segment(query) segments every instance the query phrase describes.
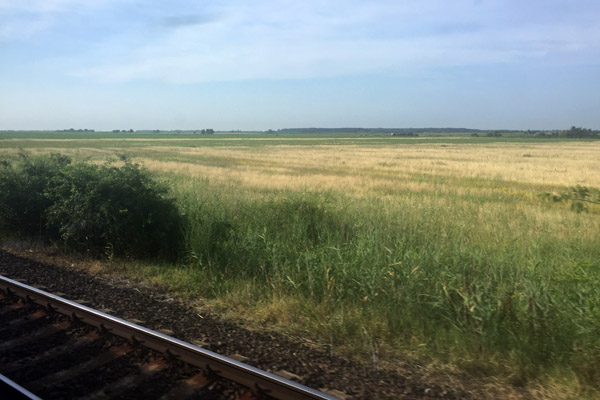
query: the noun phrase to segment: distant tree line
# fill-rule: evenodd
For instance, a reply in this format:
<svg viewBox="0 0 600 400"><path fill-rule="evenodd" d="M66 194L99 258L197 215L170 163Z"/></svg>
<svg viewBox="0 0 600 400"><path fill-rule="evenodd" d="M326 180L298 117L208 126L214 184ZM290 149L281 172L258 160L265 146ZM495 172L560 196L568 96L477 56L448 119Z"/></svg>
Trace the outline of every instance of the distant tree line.
<svg viewBox="0 0 600 400"><path fill-rule="evenodd" d="M555 137L578 138L600 138L600 131L596 130L588 129L580 127L572 126L570 129L566 130L540 131L532 130L526 130L524 134L537 137Z"/></svg>
<svg viewBox="0 0 600 400"><path fill-rule="evenodd" d="M572 126L569 130L566 131L562 131L562 135L566 137L577 138L600 138L600 131L594 131L590 129L586 129L581 127Z"/></svg>
<svg viewBox="0 0 600 400"><path fill-rule="evenodd" d="M264 132L267 133L277 133L292 134L297 133L301 134L306 133L345 133L386 134L390 135L394 133L401 135L429 133L458 133L483 132L477 129L457 128L452 128L446 127L448 128L290 128L280 129L276 131L270 129Z"/></svg>
<svg viewBox="0 0 600 400"><path fill-rule="evenodd" d="M111 133L122 133L145 132L159 133L164 132L181 133L208 134L213 134L216 132L212 129L192 130L180 130L179 129L173 130L161 130L157 129L153 130L139 130L135 131L132 129L126 130L128 129L119 130L121 129L115 129L111 131L113 132Z"/></svg>
<svg viewBox="0 0 600 400"><path fill-rule="evenodd" d="M500 137L504 134L511 136L515 136L524 135L528 137L551 138L600 138L600 131L574 126L567 130L529 130L524 131L520 130L487 130L445 127L446 128L317 128L313 127L309 128L287 128L275 130L269 129L262 132L269 134L337 134L347 133L364 134L380 134L395 136L411 137L416 137L422 134L462 134L469 133L474 137ZM167 132L181 133L206 134L216 134L213 128L198 130L139 130L134 132L150 132L154 133ZM92 129L77 129L71 128L57 131L58 132L96 132ZM133 133L134 129L113 129L112 133Z"/></svg>
<svg viewBox="0 0 600 400"><path fill-rule="evenodd" d="M536 137L593 138L600 138L600 131L573 126L567 130L529 130L525 131L517 130L485 130L461 128L453 128L449 127L443 128L288 128L276 130L270 129L264 132L268 134L280 133L287 134L295 134L320 133L324 134L339 133L387 134L393 136L417 136L420 134L452 134L469 133L474 137L501 137L505 134L512 136L522 135Z"/></svg>

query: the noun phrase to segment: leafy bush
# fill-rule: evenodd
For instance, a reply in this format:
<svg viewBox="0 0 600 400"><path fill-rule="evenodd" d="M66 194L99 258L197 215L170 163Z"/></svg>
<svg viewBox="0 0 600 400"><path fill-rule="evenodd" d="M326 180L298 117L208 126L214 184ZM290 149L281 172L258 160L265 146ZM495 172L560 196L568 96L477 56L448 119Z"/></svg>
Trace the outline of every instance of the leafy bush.
<svg viewBox="0 0 600 400"><path fill-rule="evenodd" d="M0 223L4 229L30 235L45 236L48 229L46 212L53 202L47 197L47 192L71 161L68 157L57 154L30 159L27 155L21 154L20 162L14 167L8 162L4 161L0 170Z"/></svg>
<svg viewBox="0 0 600 400"><path fill-rule="evenodd" d="M97 256L102 254L145 258L158 256L171 258L177 255L177 247L181 234L179 213L173 201L167 197L168 189L138 165L127 160L119 167L106 163L102 165L80 162L74 163L68 156L54 155L35 158L24 156L21 162L14 167L8 165L2 169L0 183L0 217L5 228L26 234L38 234L49 239L59 239L70 248Z"/></svg>

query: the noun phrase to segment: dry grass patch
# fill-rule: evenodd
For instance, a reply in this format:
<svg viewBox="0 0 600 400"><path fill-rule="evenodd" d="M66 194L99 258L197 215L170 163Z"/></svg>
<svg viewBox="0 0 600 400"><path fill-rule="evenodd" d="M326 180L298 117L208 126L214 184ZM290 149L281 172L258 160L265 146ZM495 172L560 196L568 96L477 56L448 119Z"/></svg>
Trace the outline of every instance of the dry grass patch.
<svg viewBox="0 0 600 400"><path fill-rule="evenodd" d="M175 153L198 158L196 166L188 165L177 167L177 161L162 162L146 158L141 159L148 168L184 174L202 175L210 179L232 179L241 184L272 189L321 189L325 188L354 191L360 193L371 188L392 187L407 180L418 180L420 175L427 180L438 177L441 184L445 178L467 178L513 182L523 184L561 186L587 185L594 187L600 186L600 176L596 169L597 156L600 152L600 142L588 143L545 143L524 145L516 143L499 143L487 146L466 144L444 145L430 145L367 147L337 145L309 146L267 146L256 148L233 148L213 147L193 148L153 147L153 151L171 155ZM202 157L212 157L223 162L217 169L202 165ZM459 191L456 180L450 183Z"/></svg>

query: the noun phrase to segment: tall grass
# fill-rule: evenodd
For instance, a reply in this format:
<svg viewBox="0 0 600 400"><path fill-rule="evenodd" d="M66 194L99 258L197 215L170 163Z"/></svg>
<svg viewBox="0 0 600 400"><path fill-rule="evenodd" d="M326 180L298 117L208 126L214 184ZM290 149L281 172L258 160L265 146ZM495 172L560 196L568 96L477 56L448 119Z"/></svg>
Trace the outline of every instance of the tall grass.
<svg viewBox="0 0 600 400"><path fill-rule="evenodd" d="M206 180L186 181L179 184L181 207L186 216L185 243L187 263L206 278L199 288L205 295L247 299L248 305L266 304L294 314L292 321L339 343L360 343L365 347L412 349L473 368L482 373L515 375L519 383L556 367L573 368L587 383L597 384L600 350L600 228L598 219L562 209L551 203L530 204L486 202L474 196L439 197L424 193L403 197L357 199L335 192L288 191L251 193L232 187L217 189Z"/></svg>
<svg viewBox="0 0 600 400"><path fill-rule="evenodd" d="M451 139L444 144L410 144L375 138L368 143L334 141L316 145L326 138L300 139L247 140L241 137L214 142L215 147L198 140L130 141L122 146L108 139L101 151L125 150L150 170L164 174L171 184L183 222L180 261L177 265L137 266L132 272L173 285L179 290L210 297L232 309L238 309L259 323L274 324L307 331L336 346L349 346L372 355L389 351L405 351L431 356L480 374L506 376L519 385L552 373L555 383L573 375L583 384L600 390L600 223L600 206L578 192L569 193L568 187L598 188L597 160L598 142L460 144ZM92 142L80 141L64 151L99 159L98 149L79 148ZM17 154L11 140L3 151L8 160Z"/></svg>

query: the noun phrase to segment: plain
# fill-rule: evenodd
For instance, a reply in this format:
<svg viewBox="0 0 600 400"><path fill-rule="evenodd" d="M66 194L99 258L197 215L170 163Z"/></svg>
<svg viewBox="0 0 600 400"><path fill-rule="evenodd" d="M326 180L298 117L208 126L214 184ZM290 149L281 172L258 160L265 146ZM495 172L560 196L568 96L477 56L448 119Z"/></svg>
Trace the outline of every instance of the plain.
<svg viewBox="0 0 600 400"><path fill-rule="evenodd" d="M185 221L180 261L175 265L142 262L112 263L119 271L170 286L184 296L206 298L213 306L262 327L305 335L361 356L374 365L406 353L482 377L500 379L544 396L561 397L598 394L600 380L600 206L592 202L575 207L577 200L562 196L577 187L599 188L598 160L600 141L508 138L434 137L407 138L351 135L210 135L172 134L150 135L93 133L71 136L66 133L1 133L0 155L7 163L16 160L20 151L35 154L58 152L94 162L126 156L167 180Z"/></svg>

